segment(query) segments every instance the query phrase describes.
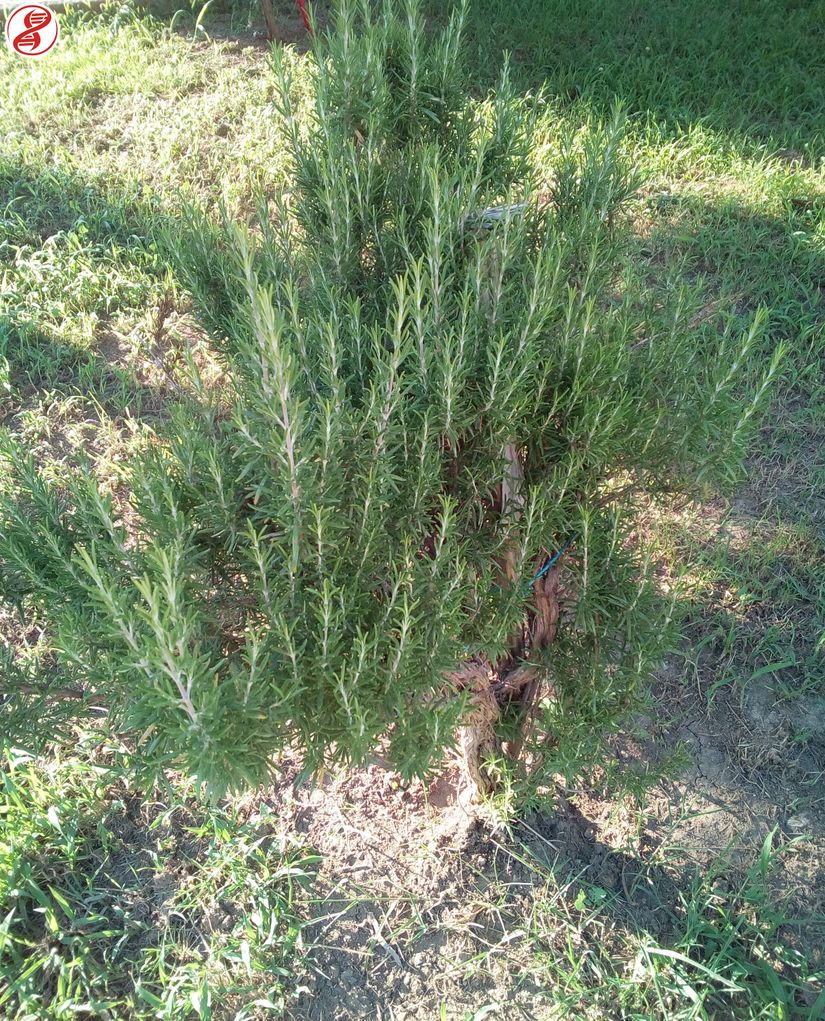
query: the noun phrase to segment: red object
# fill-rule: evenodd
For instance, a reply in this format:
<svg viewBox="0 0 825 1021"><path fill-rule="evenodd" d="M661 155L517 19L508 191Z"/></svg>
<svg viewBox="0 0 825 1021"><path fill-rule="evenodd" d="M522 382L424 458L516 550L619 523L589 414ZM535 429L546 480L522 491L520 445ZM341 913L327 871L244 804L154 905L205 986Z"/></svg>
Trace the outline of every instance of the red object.
<svg viewBox="0 0 825 1021"><path fill-rule="evenodd" d="M306 5L306 0L297 0L302 17L304 25L307 31L312 35L312 27L310 22Z"/></svg>
<svg viewBox="0 0 825 1021"><path fill-rule="evenodd" d="M6 25L6 34L9 44L14 51L23 56L41 56L49 51L57 42L58 34L58 24L54 13L47 8L37 4L23 4L15 9L9 16Z"/></svg>

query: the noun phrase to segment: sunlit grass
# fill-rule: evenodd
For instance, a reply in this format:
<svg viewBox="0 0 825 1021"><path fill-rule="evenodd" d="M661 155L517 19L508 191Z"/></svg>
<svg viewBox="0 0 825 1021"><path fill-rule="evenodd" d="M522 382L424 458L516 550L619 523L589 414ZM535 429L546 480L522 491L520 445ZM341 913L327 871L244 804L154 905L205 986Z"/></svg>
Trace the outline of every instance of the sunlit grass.
<svg viewBox="0 0 825 1021"><path fill-rule="evenodd" d="M40 761L12 751L3 769L0 796L0 1012L8 1018L204 1018L214 1016L252 1017L263 1004L277 1011L283 1001L283 980L301 935L294 902L314 863L280 829L265 807L247 812L204 807L183 786L138 793L128 783L122 751L97 747Z"/></svg>
<svg viewBox="0 0 825 1021"><path fill-rule="evenodd" d="M695 564L683 608L689 637L683 651L686 682L698 685L712 711L716 698L761 687L790 707L821 705L825 696L825 446L825 86L818 65L825 29L818 5L675 3L474 2L469 9L481 91L494 76L502 49L512 51L516 80L527 89L547 82L546 132L605 114L618 97L631 115L630 154L646 180L637 205L638 235L633 274L651 302L670 300L674 280L694 287L707 315L697 327L708 338L727 321L745 324L760 304L771 309L765 354L782 338L791 346L783 377L750 459L745 487L731 504L709 502L661 523L659 542L663 559ZM248 211L254 188L281 189L290 182L271 105L272 83L265 50L204 43L204 32L173 33L162 23L115 8L101 17L66 18L55 59L25 63L0 52L0 408L4 425L55 465L86 448L115 466L136 441L134 421L163 414L163 389L151 388L146 366L158 307L171 282L152 238L157 217L175 217L183 197ZM258 997L280 1011L284 984L295 965L297 890L303 880L298 851L270 835L271 820L197 808L178 790L141 803L111 761L84 754L52 761L9 760L0 810L0 1012L13 1017L207 1017L221 995L239 1012ZM769 842L734 888L719 887L722 864L690 882L674 905L671 939L615 922L607 891L547 873L545 891L519 923L527 956L547 988L548 1017L723 1018L819 1018L825 1001L801 951L787 943L781 912L769 895L770 876L788 850ZM822 742L801 716L786 737L792 752ZM126 818L135 829L138 857L118 833ZM37 636L26 635L27 655L38 656ZM219 902L230 898L243 908L226 913ZM17 621L2 620L8 643Z"/></svg>

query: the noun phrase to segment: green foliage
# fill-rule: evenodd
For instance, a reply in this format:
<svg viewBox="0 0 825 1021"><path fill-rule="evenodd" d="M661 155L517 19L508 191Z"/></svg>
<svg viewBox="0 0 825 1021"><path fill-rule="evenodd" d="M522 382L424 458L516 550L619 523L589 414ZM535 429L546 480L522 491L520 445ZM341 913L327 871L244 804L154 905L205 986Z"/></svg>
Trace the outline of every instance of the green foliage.
<svg viewBox="0 0 825 1021"><path fill-rule="evenodd" d="M167 809L169 791L157 791L143 804L126 781L127 762L121 751L95 755L84 748L84 756L57 759L44 766L19 753L5 760L0 780L0 1011L5 1018L66 1019L78 1017L179 1019L211 1016L210 1005L233 1006L232 1017L253 1017L260 1006L278 1007L282 1000L282 975L301 933L293 902L315 860L278 839L266 808L243 818L231 810L194 806L179 789Z"/></svg>
<svg viewBox="0 0 825 1021"><path fill-rule="evenodd" d="M688 873L682 889L676 888L665 870L651 862L629 868L620 894L583 879L579 869L564 881L527 847L523 860L545 879L548 896L537 899L525 925L533 950L533 968L548 996L548 1016L565 1011L580 1018L614 1017L695 1021L722 1018L738 1021L813 1019L821 1015L821 967L817 967L793 930L799 920L790 920L772 885L783 861L797 852L793 842L781 844L775 830L768 833L745 867L723 854L709 862L703 875Z"/></svg>
<svg viewBox="0 0 825 1021"><path fill-rule="evenodd" d="M636 685L659 656L667 630L635 528L639 505L703 484L733 480L777 359L753 394L740 393L743 370L766 319L760 311L747 334L695 335L690 301L679 301L667 329L655 331L622 289L629 204L637 181L624 159L621 114L564 139L549 170L538 157L536 119L544 98L516 96L507 73L485 103L469 103L460 57L460 14L438 36L429 37L413 0L398 17L388 3L374 16L366 4L342 3L334 30L317 44L313 114L307 125L295 115L288 61L277 63L278 109L292 160L293 191L261 209L259 232L193 214L172 237L174 260L223 361L222 386L211 390L192 367L194 396L172 409L171 423L132 468L128 497L102 493L89 465L55 487L20 448L6 444L0 552L5 595L49 626L55 657L48 670L106 702L112 724L135 734L146 762L181 762L215 789L261 780L279 748L298 743L309 767L364 760L385 740L389 761L406 775L426 773L451 743L466 702L446 676L470 658L498 661L509 656L534 608L532 578L562 545L563 611L557 641L534 654L555 690L534 733L537 776L575 772L632 704ZM503 584L504 562L520 582Z"/></svg>

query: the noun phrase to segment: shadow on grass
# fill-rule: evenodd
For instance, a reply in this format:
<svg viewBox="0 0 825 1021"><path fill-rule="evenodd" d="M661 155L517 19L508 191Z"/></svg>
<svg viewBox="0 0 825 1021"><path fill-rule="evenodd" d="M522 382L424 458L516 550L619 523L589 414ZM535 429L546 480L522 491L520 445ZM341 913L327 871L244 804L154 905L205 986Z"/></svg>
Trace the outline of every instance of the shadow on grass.
<svg viewBox="0 0 825 1021"><path fill-rule="evenodd" d="M746 848L737 867L720 855L702 870L675 853L662 857L646 836L639 850L619 843L612 818L617 807L606 800L591 812L563 802L554 810L533 812L506 830L453 810L433 817L416 785L402 791L376 768L352 772L313 792L297 787L284 804L272 793L280 813L324 855L305 929L307 953L301 964L301 995L287 1016L294 1021L351 1021L370 1016L435 1017L438 1002L449 1006L452 1018L480 1016L485 1004L507 1004L507 1017L548 1017L565 1008L575 1017L705 1017L755 1018L782 1007L787 1017L806 1017L817 994L815 982L823 962L793 949L804 921L782 910L768 888L776 847L769 842ZM688 1003L702 1003L708 1013L688 1014Z"/></svg>
<svg viewBox="0 0 825 1021"><path fill-rule="evenodd" d="M651 250L669 263L683 259L689 275L712 275L725 301L730 301L729 313L744 318L756 303L783 303L784 331L791 340L802 318L813 331L821 323L823 263L820 256L802 247L789 223L734 204L721 208L705 202L680 201L676 211L685 215L657 224L649 239ZM482 855L485 869L513 872L513 882L524 882L538 867L556 872L566 882L571 873L580 874L584 883L569 889L567 908L583 910L590 904L610 914L620 928L636 927L667 942L686 930L690 910L683 901L684 887L663 870L641 864L637 858L592 838L589 819L572 807L562 814L525 820L517 843L496 846L491 833L479 832L464 851ZM152 229L160 213L140 200L105 196L73 178L25 171L0 177L3 205L13 202L23 215L14 244L35 244L82 221L88 238L99 244L115 243L142 256L151 250ZM76 353L76 349L58 347L51 338L11 315L5 322L12 381L40 389L61 385L114 393L114 406L131 402L162 406L168 395L142 385L120 366L111 367L104 350ZM713 926L698 930L708 944L725 942L724 932ZM770 989L770 964L753 965ZM525 843L535 861L523 863ZM748 961L745 933L740 960ZM805 367L804 350L799 350L799 371ZM163 270L160 261L154 268L159 280ZM700 962L714 960L702 955Z"/></svg>
<svg viewBox="0 0 825 1021"><path fill-rule="evenodd" d="M779 342L787 349L781 378L775 383L768 408L749 454L747 482L738 502L748 506L750 517L772 514L788 525L808 525L822 533L825 484L825 458L822 441L825 431L825 255L819 239L819 224L825 213L825 194L800 188L777 200L769 213L737 196L698 197L692 194L657 194L648 198L649 229L637 242L631 270L638 276L629 285L666 310L676 284L685 283L697 292L696 340L712 348L718 330L725 324L744 334L759 306L768 308L768 328L751 362L749 378L757 383Z"/></svg>
<svg viewBox="0 0 825 1021"><path fill-rule="evenodd" d="M761 304L770 308L772 324L790 344L800 348L804 357L820 353L804 344L814 332L825 330L825 253L818 239L819 226L825 214L825 193L801 181L784 195L774 197L770 212L739 196L713 195L700 197L690 193L660 193L649 197L650 228L640 244L640 255L650 260L650 281L655 285L664 268L677 267L689 279L702 278L714 295L725 298L718 311L722 317L732 312L741 318L749 315Z"/></svg>
<svg viewBox="0 0 825 1021"><path fill-rule="evenodd" d="M816 159L825 153L825 80L821 73L821 54L825 48L825 21L818 3L770 2L695 0L689 4L676 0L517 0L503 5L496 0L470 0L469 40L481 80L491 81L497 69L493 54L512 53L518 84L534 88L546 81L551 93L566 102L583 100L597 110L608 110L618 98L634 116L651 123L655 131L668 136L693 125L729 133L734 139Z"/></svg>
<svg viewBox="0 0 825 1021"><path fill-rule="evenodd" d="M132 193L102 192L75 174L0 161L0 206L4 238L0 246L0 269L6 276L9 297L0 313L0 355L6 360L10 393L0 411L6 421L42 395L91 397L104 413L116 416L128 409L131 415L160 418L174 393L162 371L154 371L155 381L146 380L147 348L158 337L139 336L135 343L146 350L139 356L115 327L118 315L137 325L136 333L164 332L165 321L152 320L151 312L168 288L168 270L155 239L161 226L174 222L135 189ZM92 335L79 338L73 329L82 319Z"/></svg>
<svg viewBox="0 0 825 1021"><path fill-rule="evenodd" d="M8 401L9 407L0 410L0 425L6 424L39 396L70 397L77 394L93 397L96 405L109 416L116 417L125 413L145 419L165 418L164 406L170 399L168 388L141 383L131 370L113 362L102 351L86 350L58 343L47 334L12 316L0 316L0 352L9 362L9 381L16 398Z"/></svg>

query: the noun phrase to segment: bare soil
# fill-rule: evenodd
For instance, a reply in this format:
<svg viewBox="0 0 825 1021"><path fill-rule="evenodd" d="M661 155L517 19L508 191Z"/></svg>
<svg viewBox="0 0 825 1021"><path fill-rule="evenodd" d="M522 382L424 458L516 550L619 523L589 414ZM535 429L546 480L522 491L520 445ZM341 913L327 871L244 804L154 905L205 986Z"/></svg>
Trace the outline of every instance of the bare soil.
<svg viewBox="0 0 825 1021"><path fill-rule="evenodd" d="M323 856L305 938L308 952L300 967L299 994L287 1013L291 1021L497 1017L541 1018L546 999L535 963L537 950L561 952L569 931L545 927L544 939L559 939L560 947L538 946L531 924L552 899L573 917L580 910L582 889L605 892L599 939L603 946L620 945L623 931L644 931L662 942L685 921L683 893L711 866L715 890L733 889L754 864L770 833L773 847L785 847L771 875L772 892L789 924L784 937L820 968L825 960L825 931L815 917L825 918L825 814L819 783L825 763L825 747L819 740L794 753L789 736L800 726L825 732L815 704L781 707L767 690L754 685L738 703L728 690L718 695L709 711L703 691L687 682L675 661L663 669L654 692L660 712L647 723L648 738L625 741L617 751L624 762L655 762L683 742L693 762L676 777L651 788L641 805L594 789L563 792L557 804L506 827L496 824L482 805L462 804L453 774L428 789L417 782L406 786L380 765L327 778L320 786L297 781L297 763L285 770L283 780L266 798L277 804L283 829L297 832ZM582 924L576 936L584 947L592 936Z"/></svg>

